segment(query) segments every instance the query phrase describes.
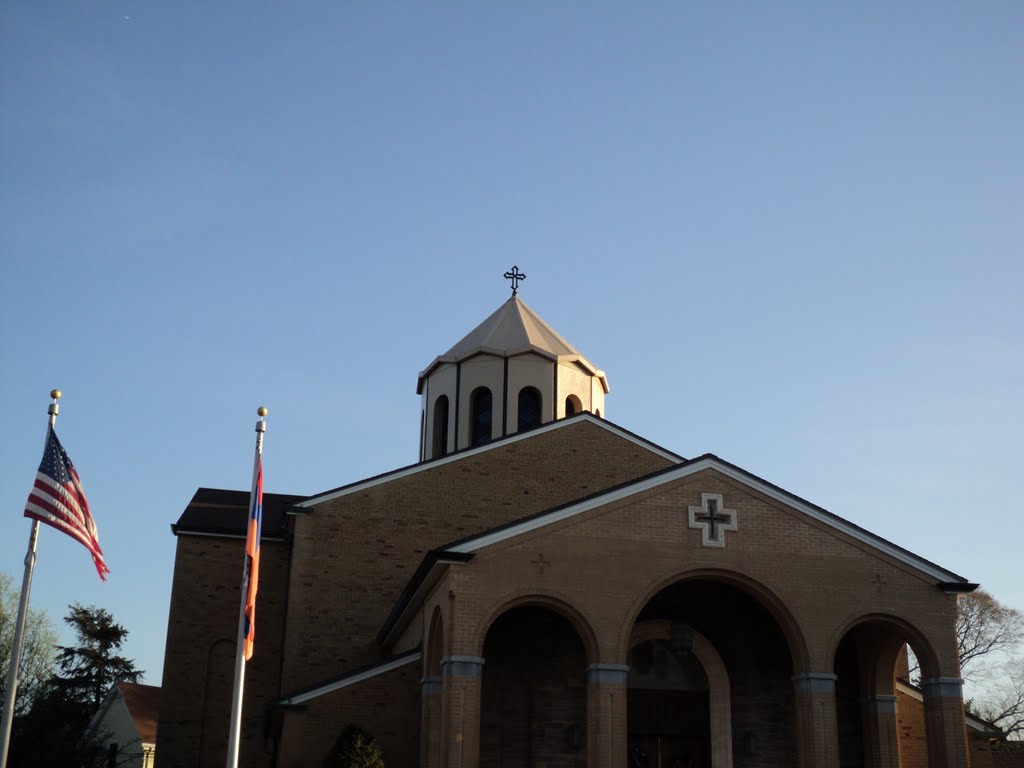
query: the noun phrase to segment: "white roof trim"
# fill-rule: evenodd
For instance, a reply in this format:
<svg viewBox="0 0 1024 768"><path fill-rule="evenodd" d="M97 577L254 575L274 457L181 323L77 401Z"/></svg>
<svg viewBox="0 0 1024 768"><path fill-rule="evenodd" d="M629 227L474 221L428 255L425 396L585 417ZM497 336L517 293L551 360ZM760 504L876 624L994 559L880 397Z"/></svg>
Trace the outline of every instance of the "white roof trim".
<svg viewBox="0 0 1024 768"><path fill-rule="evenodd" d="M389 645L392 639L407 626L409 618L421 609L421 604L440 581L445 570L453 564L452 560L439 559L432 564L427 574L420 582L417 588L408 600L383 641L383 645Z"/></svg>
<svg viewBox="0 0 1024 768"><path fill-rule="evenodd" d="M282 705L298 705L319 697L358 683L384 673L418 661L422 658L422 652L418 652L393 659L373 667L318 687L312 690L297 694L276 702Z"/></svg>
<svg viewBox="0 0 1024 768"><path fill-rule="evenodd" d="M857 540L942 582L959 581L961 577L912 554L841 519L835 517L775 487L754 478L713 457L705 457L682 466L672 469L650 478L607 492L586 500L490 533L483 534L448 548L451 552L472 553L484 547L510 539L597 508L681 479L707 469L714 469L718 472Z"/></svg>
<svg viewBox="0 0 1024 768"><path fill-rule="evenodd" d="M680 457L587 412L578 416L549 422L541 426L523 433L517 433L481 446L446 455L445 457L415 464L410 466L312 497L294 505L295 508L308 509L325 502L409 476L491 450L584 421L592 423L667 460L677 464L684 460Z"/></svg>

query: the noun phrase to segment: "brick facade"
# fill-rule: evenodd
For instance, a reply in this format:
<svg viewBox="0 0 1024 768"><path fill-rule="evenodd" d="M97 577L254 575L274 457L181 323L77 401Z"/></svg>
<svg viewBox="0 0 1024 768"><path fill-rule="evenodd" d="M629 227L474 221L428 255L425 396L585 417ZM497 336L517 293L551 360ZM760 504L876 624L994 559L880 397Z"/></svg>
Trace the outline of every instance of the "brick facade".
<svg viewBox="0 0 1024 768"><path fill-rule="evenodd" d="M713 457L684 463L585 414L544 429L311 499L283 527L285 541L270 546L260 588L257 654L247 677L244 765L317 766L347 723L359 724L378 738L393 766L624 766L634 746L703 768L789 766L912 766L929 749L931 767L967 768L967 752L953 627L957 578ZM224 747L215 732L234 654L215 640L233 636L237 605L241 540L179 535L159 747L162 767L215 764ZM665 676L662 693L640 693L628 676L630 653L641 633L674 670L690 652L675 635L688 630L713 650L721 671L700 685ZM687 516L709 494L721 499L737 526L724 532L724 546L709 546ZM922 701L904 702L895 694L894 674L905 642L914 646L926 679ZM689 730L658 720L644 701L656 701L696 723ZM373 667L404 651L415 661L377 675ZM727 710L710 701L725 695Z"/></svg>

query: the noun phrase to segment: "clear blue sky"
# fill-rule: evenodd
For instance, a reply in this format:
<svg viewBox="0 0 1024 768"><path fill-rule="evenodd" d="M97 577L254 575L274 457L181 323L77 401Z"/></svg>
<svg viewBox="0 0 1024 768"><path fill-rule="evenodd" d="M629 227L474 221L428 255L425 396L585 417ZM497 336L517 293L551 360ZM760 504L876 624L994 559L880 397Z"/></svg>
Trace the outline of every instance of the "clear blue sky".
<svg viewBox="0 0 1024 768"><path fill-rule="evenodd" d="M42 534L32 603L59 619L70 601L106 606L131 632L128 651L159 684L175 544L170 528L198 486L248 487L257 405L270 407L265 456L267 492L313 493L415 461L419 430L416 373L507 298L501 274L515 262L528 274L522 298L610 376L609 418L685 456L712 452L977 582L1011 605L1023 609L1024 259L1024 6L1020 3L357 3L13 2L0 8L0 396L5 412L0 445L0 569L19 579L29 524L20 515L42 451L49 389L65 390L57 430L83 477L112 573L101 585L82 546L48 528Z"/></svg>

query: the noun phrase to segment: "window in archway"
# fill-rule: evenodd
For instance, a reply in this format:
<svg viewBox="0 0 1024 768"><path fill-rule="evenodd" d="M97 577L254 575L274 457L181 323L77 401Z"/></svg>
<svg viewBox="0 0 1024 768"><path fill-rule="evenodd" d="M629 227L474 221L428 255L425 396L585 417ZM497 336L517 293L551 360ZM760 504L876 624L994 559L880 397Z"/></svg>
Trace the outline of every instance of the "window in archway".
<svg viewBox="0 0 1024 768"><path fill-rule="evenodd" d="M575 395L569 395L565 401L565 416L569 417L581 412L583 410L581 400Z"/></svg>
<svg viewBox="0 0 1024 768"><path fill-rule="evenodd" d="M518 400L518 431L523 431L539 426L541 422L542 397L538 390L532 387L526 387L519 391Z"/></svg>
<svg viewBox="0 0 1024 768"><path fill-rule="evenodd" d="M433 426L432 457L442 456L447 453L448 444L449 401L447 396L442 395L435 401L433 415Z"/></svg>
<svg viewBox="0 0 1024 768"><path fill-rule="evenodd" d="M472 446L482 445L491 439L492 421L492 392L486 387L479 387L472 392L470 400L471 419L470 426L471 431L470 442Z"/></svg>

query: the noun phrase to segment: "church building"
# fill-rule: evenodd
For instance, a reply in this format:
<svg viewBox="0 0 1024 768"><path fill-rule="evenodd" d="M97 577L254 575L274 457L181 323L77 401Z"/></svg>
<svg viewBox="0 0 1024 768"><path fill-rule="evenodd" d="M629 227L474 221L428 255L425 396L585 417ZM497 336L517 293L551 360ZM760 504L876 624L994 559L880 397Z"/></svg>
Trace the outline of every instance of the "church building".
<svg viewBox="0 0 1024 768"><path fill-rule="evenodd" d="M609 378L526 305L513 288L512 297L417 376L421 407L418 462L311 496L265 495L255 654L247 665L240 764L257 768L320 767L346 728L356 725L377 740L388 768L839 768L979 768L984 724L965 721L954 627L957 595L977 585L714 454L685 458L608 419ZM225 766L248 492L199 488L172 529L177 539L158 733L160 768ZM920 684L908 683L907 645L920 663Z"/></svg>

